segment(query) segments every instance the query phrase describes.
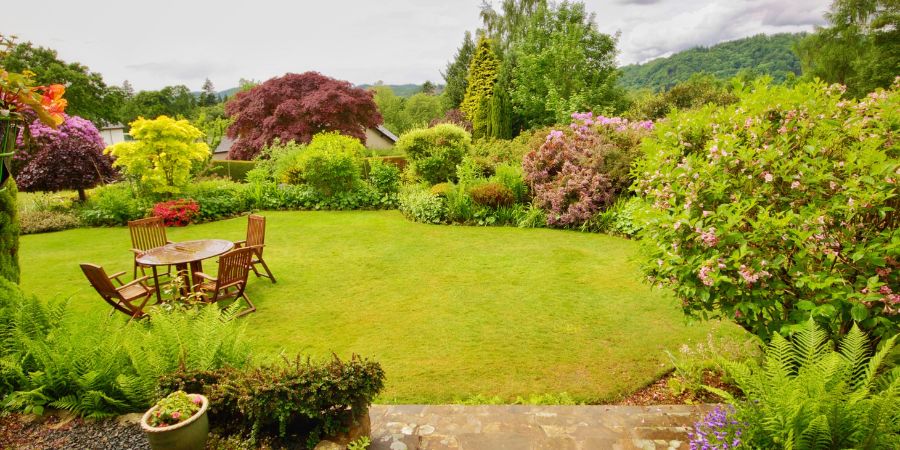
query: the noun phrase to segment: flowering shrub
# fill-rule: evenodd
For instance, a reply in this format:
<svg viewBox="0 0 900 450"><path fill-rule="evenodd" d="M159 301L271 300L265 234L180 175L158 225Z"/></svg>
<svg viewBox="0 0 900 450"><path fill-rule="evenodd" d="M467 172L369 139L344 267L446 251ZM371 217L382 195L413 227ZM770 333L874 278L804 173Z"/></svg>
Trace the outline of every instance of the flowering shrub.
<svg viewBox="0 0 900 450"><path fill-rule="evenodd" d="M723 450L739 448L741 444L742 424L733 417L734 408L717 406L706 415L703 420L694 424L694 430L688 432L690 450Z"/></svg>
<svg viewBox="0 0 900 450"><path fill-rule="evenodd" d="M158 203L153 207L152 214L155 217L159 217L163 218L165 226L185 226L189 224L191 220L200 210L200 206L196 201L189 199L177 199L169 201Z"/></svg>
<svg viewBox="0 0 900 450"><path fill-rule="evenodd" d="M446 208L443 199L427 190L413 189L400 194L399 203L399 208L403 215L410 220L417 222L437 224L443 222L446 212Z"/></svg>
<svg viewBox="0 0 900 450"><path fill-rule="evenodd" d="M156 403L156 409L150 416L148 420L148 424L154 427L162 427L171 426L187 420L200 411L202 404L202 400L200 396L196 395L189 395L182 391L175 391Z"/></svg>
<svg viewBox="0 0 900 450"><path fill-rule="evenodd" d="M73 189L77 190L82 201L86 199L85 190L116 177L116 173L112 166L112 158L103 154L105 144L97 128L89 121L77 116L64 116L64 121L55 129L36 120L29 126L31 138L28 144L33 150L18 152L15 157L18 167L16 178L19 188L24 191L55 191ZM24 147L24 133L19 139L20 147Z"/></svg>
<svg viewBox="0 0 900 450"><path fill-rule="evenodd" d="M475 204L488 207L495 208L506 206L511 206L515 201L515 196L512 190L502 184L494 182L489 182L472 187L469 192Z"/></svg>
<svg viewBox="0 0 900 450"><path fill-rule="evenodd" d="M897 333L900 320L900 241L896 237L900 156L897 131L900 120L900 83L858 101L842 99L843 87L810 82L792 88L758 83L753 90L738 92L739 102L735 106L713 107L670 115L644 143L646 158L636 165L636 190L650 201L659 217L648 225L643 234L647 258L643 267L650 279L673 287L686 313L698 317L719 316L729 318L765 339L777 331L790 332L811 316L835 335L847 333L854 321L880 337Z"/></svg>
<svg viewBox="0 0 900 450"><path fill-rule="evenodd" d="M594 117L592 113L577 113L572 115L573 121L568 132L557 130L550 131L541 147L525 155L522 165L526 180L531 184L537 205L547 211L547 225L565 227L577 226L589 220L594 214L613 203L617 195L630 185L629 168L637 152L638 143L653 127L653 122L633 122L620 118Z"/></svg>

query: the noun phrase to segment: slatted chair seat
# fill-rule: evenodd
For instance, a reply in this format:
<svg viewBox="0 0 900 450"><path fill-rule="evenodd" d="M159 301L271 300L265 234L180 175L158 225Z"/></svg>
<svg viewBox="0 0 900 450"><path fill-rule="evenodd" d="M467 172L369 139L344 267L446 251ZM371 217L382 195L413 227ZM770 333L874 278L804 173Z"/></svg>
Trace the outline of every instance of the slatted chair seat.
<svg viewBox="0 0 900 450"><path fill-rule="evenodd" d="M94 264L85 263L80 265L81 269L92 286L104 300L113 307L113 311L119 311L128 315L133 319L146 316L144 309L155 292L155 288L147 285L146 281L150 276L144 276L127 283L122 282L121 278L126 272L119 272L108 276L102 267ZM117 282L120 286L116 287L113 281Z"/></svg>
<svg viewBox="0 0 900 450"><path fill-rule="evenodd" d="M237 317L254 312L256 308L245 292L253 256L259 249L253 246L238 248L220 256L217 276L213 277L202 272L194 272L194 280L201 280L194 287L195 292L200 293L205 302L212 303L232 299L243 299L249 306L235 317Z"/></svg>
<svg viewBox="0 0 900 450"><path fill-rule="evenodd" d="M137 272L139 268L144 275L146 267L137 262L137 258L141 256L145 252L149 250L164 246L172 241L167 240L165 226L162 217L152 217L128 222L132 245L131 251L134 255L134 272L133 276L137 278ZM164 275L171 276L171 266L167 266Z"/></svg>
<svg viewBox="0 0 900 450"><path fill-rule="evenodd" d="M265 277L270 279L272 283L276 283L276 279L263 258L263 252L265 245L265 233L266 229L265 218L266 217L254 214L248 216L247 236L245 240L236 242L235 243L236 248L247 247L257 247L258 249L254 254L249 266L257 277ZM265 271L265 275L261 274L257 268L258 264Z"/></svg>

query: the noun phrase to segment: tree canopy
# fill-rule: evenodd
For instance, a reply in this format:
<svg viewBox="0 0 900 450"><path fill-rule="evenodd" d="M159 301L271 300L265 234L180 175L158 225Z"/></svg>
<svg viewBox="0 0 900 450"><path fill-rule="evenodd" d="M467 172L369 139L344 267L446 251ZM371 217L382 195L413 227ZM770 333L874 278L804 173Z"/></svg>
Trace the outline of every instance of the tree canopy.
<svg viewBox="0 0 900 450"><path fill-rule="evenodd" d="M646 63L622 67L619 82L621 86L630 89L649 89L653 91L664 91L672 88L675 84L686 81L697 73L706 73L721 79L730 79L742 71L752 71L758 75L768 75L777 83L783 82L790 74L799 75L801 71L800 61L792 48L803 38L804 34L786 34L758 35L722 43L709 47L697 47L676 53L668 57L655 59Z"/></svg>
<svg viewBox="0 0 900 450"><path fill-rule="evenodd" d="M240 92L226 104L226 113L235 120L228 128L228 136L237 140L230 152L230 159L251 159L277 138L284 142L293 141L300 143L308 143L314 135L324 131L335 131L365 141L365 128L373 128L382 123L382 117L373 99L373 93L364 89L353 87L349 82L337 80L315 72L307 72L302 74L287 74L281 77L271 79L246 91Z"/></svg>
<svg viewBox="0 0 900 450"><path fill-rule="evenodd" d="M166 116L176 118L187 118L193 115L197 107L197 100L188 87L181 85L167 86L157 91L141 91L125 100L121 116L123 123L131 123L140 117L152 119L161 116Z"/></svg>
<svg viewBox="0 0 900 450"><path fill-rule="evenodd" d="M29 127L31 138L28 145L29 150L16 153L18 171L16 178L19 188L24 191L41 191L78 190L80 200L86 199L85 190L116 177L116 173L112 166L112 159L103 153L105 144L96 127L91 121L75 116L67 116L61 125L54 129L36 120Z"/></svg>
<svg viewBox="0 0 900 450"><path fill-rule="evenodd" d="M61 84L66 85L67 112L73 115L79 116L98 124L118 122L122 96L117 93L118 88L107 86L99 73L91 72L89 68L79 63L62 61L55 50L34 45L28 41L14 46L0 60L0 66L9 71L18 72L29 70L35 74L34 78L40 84Z"/></svg>
<svg viewBox="0 0 900 450"><path fill-rule="evenodd" d="M817 77L829 82L845 84L850 94L856 97L861 97L877 88L889 88L900 71L900 0L834 0L831 11L825 16L829 21L830 27L818 28L816 32L799 42L796 47L802 62L804 74L810 77Z"/></svg>
<svg viewBox="0 0 900 450"><path fill-rule="evenodd" d="M475 45L470 32L466 31L462 44L458 50L452 61L448 63L446 69L442 73L445 80L446 86L444 90L444 95L447 101L447 106L451 109L459 107L465 96L467 85L468 72L475 49Z"/></svg>
<svg viewBox="0 0 900 450"><path fill-rule="evenodd" d="M123 168L126 174L136 181L143 187L159 193L171 194L180 192L180 188L186 184L189 179L191 169L194 163L206 160L210 155L209 146L203 142L198 142L203 133L185 120L176 120L163 115L155 119L139 119L131 123L130 135L136 140L121 142L106 148L104 152L115 156L114 166Z"/></svg>

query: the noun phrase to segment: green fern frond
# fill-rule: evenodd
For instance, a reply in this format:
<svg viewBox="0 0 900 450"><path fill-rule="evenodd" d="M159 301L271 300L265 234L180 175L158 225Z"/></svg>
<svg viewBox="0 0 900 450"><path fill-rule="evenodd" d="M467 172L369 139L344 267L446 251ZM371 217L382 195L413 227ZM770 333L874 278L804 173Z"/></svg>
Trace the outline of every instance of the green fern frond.
<svg viewBox="0 0 900 450"><path fill-rule="evenodd" d="M862 386L865 380L865 373L866 363L869 353L869 345L868 338L855 323L849 333L842 338L840 346L840 353L849 366L851 386L854 391Z"/></svg>
<svg viewBox="0 0 900 450"><path fill-rule="evenodd" d="M811 368L819 363L821 357L829 350L827 345L828 339L827 333L810 317L806 327L802 329L794 335L793 339L795 360L800 368Z"/></svg>
<svg viewBox="0 0 900 450"><path fill-rule="evenodd" d="M813 450L826 449L830 448L831 440L831 433L829 427L828 420L825 415L819 415L812 419L809 423L805 430L801 433L798 444L795 448L807 450Z"/></svg>

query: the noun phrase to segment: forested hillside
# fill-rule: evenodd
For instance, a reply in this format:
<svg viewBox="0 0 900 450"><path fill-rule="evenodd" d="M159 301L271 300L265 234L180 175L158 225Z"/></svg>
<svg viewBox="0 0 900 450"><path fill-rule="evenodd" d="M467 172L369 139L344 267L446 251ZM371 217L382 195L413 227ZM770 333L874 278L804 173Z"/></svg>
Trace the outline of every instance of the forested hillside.
<svg viewBox="0 0 900 450"><path fill-rule="evenodd" d="M625 66L621 68L620 84L629 89L649 88L656 91L670 88L677 83L688 79L693 73L704 72L723 79L731 78L744 69L751 70L756 73L771 75L776 82L782 82L789 73L800 74L801 68L800 61L793 49L795 43L803 37L804 33L791 34L759 35L722 43L709 47L697 47L674 54L668 57L656 59L643 64Z"/></svg>

